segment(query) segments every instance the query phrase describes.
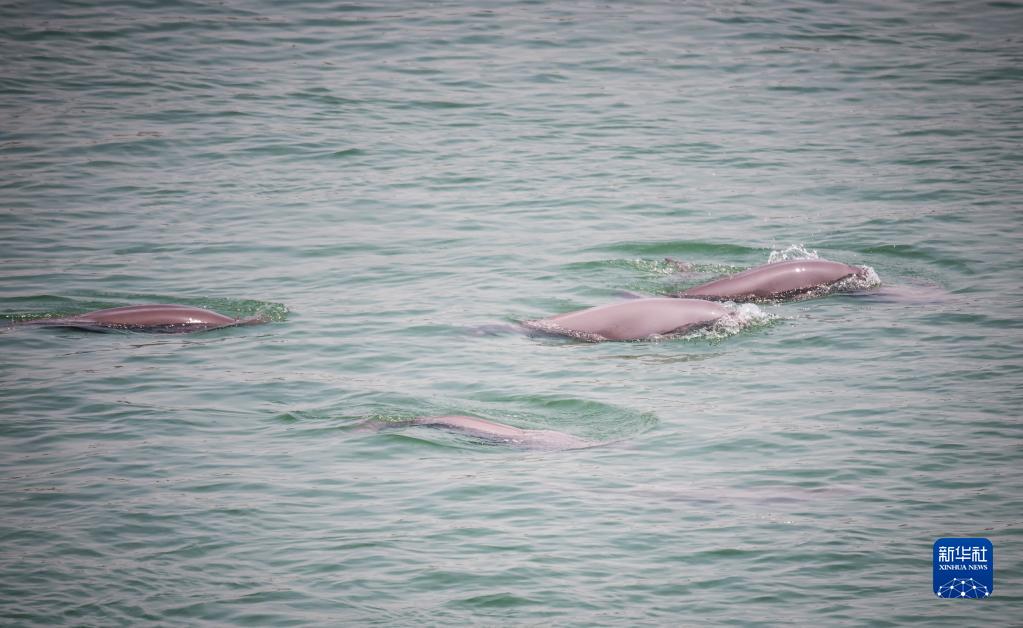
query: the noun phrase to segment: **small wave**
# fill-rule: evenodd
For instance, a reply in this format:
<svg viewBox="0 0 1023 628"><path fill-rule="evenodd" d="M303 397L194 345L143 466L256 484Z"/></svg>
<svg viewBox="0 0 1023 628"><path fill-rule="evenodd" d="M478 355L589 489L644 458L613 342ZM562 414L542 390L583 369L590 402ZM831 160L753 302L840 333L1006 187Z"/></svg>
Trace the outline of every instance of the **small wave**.
<svg viewBox="0 0 1023 628"><path fill-rule="evenodd" d="M604 244L586 249L580 252L609 252L632 257L655 258L662 258L666 256L682 256L686 258L711 257L724 258L740 258L755 252L756 249L740 245L681 240L669 241L658 240L649 242L638 241L629 241Z"/></svg>
<svg viewBox="0 0 1023 628"><path fill-rule="evenodd" d="M730 273L737 272L743 268L731 264L711 263L698 263L671 257L665 257L658 259L639 258L602 260L567 266L584 265L598 267L623 268L642 272L646 274L670 277L682 273L689 274L712 273Z"/></svg>
<svg viewBox="0 0 1023 628"><path fill-rule="evenodd" d="M731 264L713 263L700 263L667 257L662 260L636 260L634 265L637 269L654 271L660 274L670 276L731 273L738 272L743 268Z"/></svg>
<svg viewBox="0 0 1023 628"><path fill-rule="evenodd" d="M607 262L609 265L620 264L629 268L648 273L670 276L679 272L682 263L666 258L662 260L653 260L638 258L637 259L621 260L611 260ZM689 271L689 266L685 268Z"/></svg>

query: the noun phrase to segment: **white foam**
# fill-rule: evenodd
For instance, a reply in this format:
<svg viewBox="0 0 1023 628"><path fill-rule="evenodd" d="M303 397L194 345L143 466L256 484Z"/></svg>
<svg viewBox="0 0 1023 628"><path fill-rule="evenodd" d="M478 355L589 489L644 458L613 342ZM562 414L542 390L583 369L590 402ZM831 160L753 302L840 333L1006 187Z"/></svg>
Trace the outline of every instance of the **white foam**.
<svg viewBox="0 0 1023 628"><path fill-rule="evenodd" d="M880 277L872 267L868 266L856 266L864 270L863 276L851 276L830 286L831 291L838 292L855 291L879 287L882 283Z"/></svg>
<svg viewBox="0 0 1023 628"><path fill-rule="evenodd" d="M717 340L732 336L752 328L763 327L771 324L780 317L776 315L769 313L752 303L746 303L738 304L730 301L719 304L729 311L725 315L709 326L676 335L662 336L653 339L687 339L697 340L702 339Z"/></svg>
<svg viewBox="0 0 1023 628"><path fill-rule="evenodd" d="M746 303L738 304L727 301L724 305L729 312L708 329L708 337L715 338L721 338L734 335L750 328L765 326L776 320L777 316L765 311L753 303Z"/></svg>
<svg viewBox="0 0 1023 628"><path fill-rule="evenodd" d="M773 263L792 260L818 260L819 256L816 250L805 249L803 245L794 244L780 251L776 250L772 251L769 256L768 263Z"/></svg>

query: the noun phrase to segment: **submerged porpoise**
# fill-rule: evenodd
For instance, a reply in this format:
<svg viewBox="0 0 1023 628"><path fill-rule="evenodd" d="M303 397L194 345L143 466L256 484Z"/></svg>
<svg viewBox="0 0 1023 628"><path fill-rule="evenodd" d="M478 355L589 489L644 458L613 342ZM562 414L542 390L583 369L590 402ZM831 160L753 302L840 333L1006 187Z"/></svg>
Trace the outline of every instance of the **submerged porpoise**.
<svg viewBox="0 0 1023 628"><path fill-rule="evenodd" d="M372 420L362 425L374 431L419 426L446 429L498 444L524 449L539 450L557 450L587 448L595 446L599 443L554 430L524 429L471 416L456 415L422 417L401 421L378 421Z"/></svg>
<svg viewBox="0 0 1023 628"><path fill-rule="evenodd" d="M695 299L661 298L643 298L630 301L605 305L531 321L524 321L523 325L532 330L593 341L616 340L640 340L653 336L684 332L711 325L729 312L724 307L708 301Z"/></svg>
<svg viewBox="0 0 1023 628"><path fill-rule="evenodd" d="M46 326L69 327L92 331L122 330L157 333L186 333L234 326L266 323L266 319L256 317L243 319L237 319L209 310L190 306L171 304L150 304L105 309L68 317L27 321L27 324Z"/></svg>
<svg viewBox="0 0 1023 628"><path fill-rule="evenodd" d="M811 259L807 260L793 260L770 263L688 289L673 295L678 297L740 302L789 298L827 287L854 276L863 277L867 273L865 269L838 262Z"/></svg>

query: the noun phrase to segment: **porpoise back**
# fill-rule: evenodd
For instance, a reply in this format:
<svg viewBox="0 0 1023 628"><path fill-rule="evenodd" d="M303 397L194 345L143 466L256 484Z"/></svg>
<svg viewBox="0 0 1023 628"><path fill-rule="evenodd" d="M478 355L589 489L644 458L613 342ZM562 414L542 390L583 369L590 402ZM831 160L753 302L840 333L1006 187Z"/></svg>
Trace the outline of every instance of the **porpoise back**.
<svg viewBox="0 0 1023 628"><path fill-rule="evenodd" d="M790 298L832 285L853 276L861 276L865 273L864 269L842 263L825 260L790 260L763 265L682 291L675 296L685 298L694 298L736 302Z"/></svg>
<svg viewBox="0 0 1023 628"><path fill-rule="evenodd" d="M443 429L463 434L492 443L521 449L538 450L559 450L587 448L596 446L600 443L555 430L524 429L472 416L458 415L442 415L421 417L400 421L368 421L360 425L361 429L370 429L374 431L420 426Z"/></svg>
<svg viewBox="0 0 1023 628"><path fill-rule="evenodd" d="M639 340L653 336L679 333L710 325L728 313L724 307L704 300L668 298L645 298L595 307L523 323L528 328L538 331L593 341L612 340Z"/></svg>
<svg viewBox="0 0 1023 628"><path fill-rule="evenodd" d="M121 307L99 310L69 317L29 321L30 324L47 326L70 327L93 331L121 330L160 333L186 333L232 326L262 323L267 321L260 318L236 319L207 309L175 304L147 304Z"/></svg>

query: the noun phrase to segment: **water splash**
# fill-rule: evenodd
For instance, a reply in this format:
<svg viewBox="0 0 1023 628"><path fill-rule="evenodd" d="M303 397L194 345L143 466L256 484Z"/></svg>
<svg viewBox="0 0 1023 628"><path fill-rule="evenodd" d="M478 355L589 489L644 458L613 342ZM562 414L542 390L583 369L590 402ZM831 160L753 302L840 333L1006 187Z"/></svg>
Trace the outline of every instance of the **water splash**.
<svg viewBox="0 0 1023 628"><path fill-rule="evenodd" d="M794 244L782 250L774 250L770 253L768 263L773 263L792 260L818 260L819 256L816 250L807 249L802 245L798 244Z"/></svg>
<svg viewBox="0 0 1023 628"><path fill-rule="evenodd" d="M765 311L753 303L747 303L737 304L733 302L727 302L722 304L729 312L709 327L698 330L685 335L686 339L696 339L719 340L736 335L747 330L766 327L778 320L780 316Z"/></svg>
<svg viewBox="0 0 1023 628"><path fill-rule="evenodd" d="M851 276L827 287L829 292L846 292L859 291L867 289L876 288L882 285L882 281L873 267L864 265L856 267L863 269L864 273L862 276Z"/></svg>

